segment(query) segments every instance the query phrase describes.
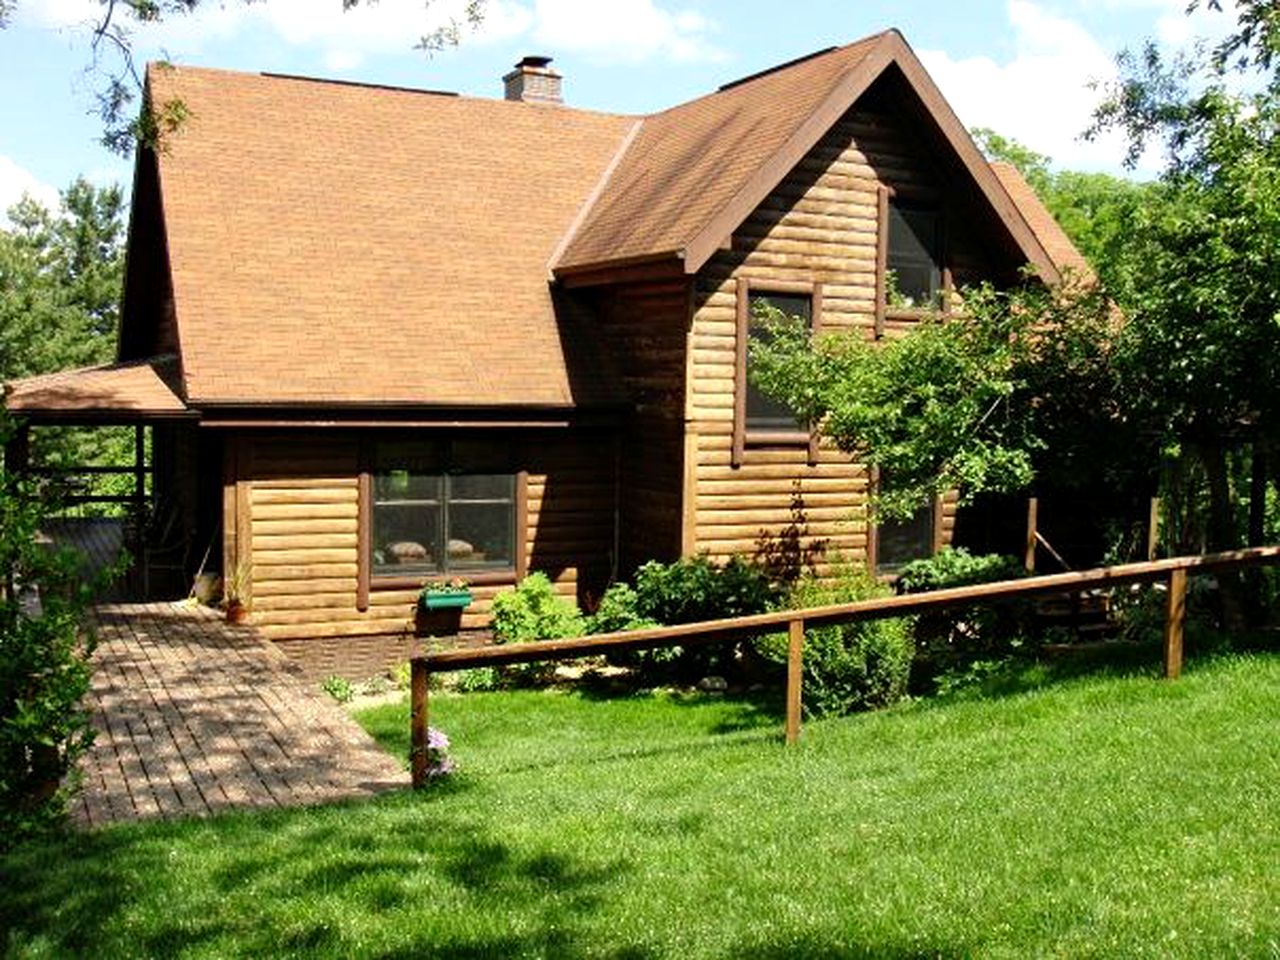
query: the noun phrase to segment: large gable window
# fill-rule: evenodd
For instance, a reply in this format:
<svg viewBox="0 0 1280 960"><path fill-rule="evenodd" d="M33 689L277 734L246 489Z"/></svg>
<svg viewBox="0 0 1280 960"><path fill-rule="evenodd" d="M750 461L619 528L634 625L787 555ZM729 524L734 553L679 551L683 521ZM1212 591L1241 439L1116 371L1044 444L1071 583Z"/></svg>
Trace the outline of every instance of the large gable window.
<svg viewBox="0 0 1280 960"><path fill-rule="evenodd" d="M905 205L891 200L889 207L888 231L887 292L890 308L911 309L929 309L940 305L942 287L940 214L936 208Z"/></svg>
<svg viewBox="0 0 1280 960"><path fill-rule="evenodd" d="M369 561L373 577L398 577L472 574L478 572L515 570L517 482L515 473L499 468L492 453L468 451L464 445L447 443L379 442L374 445L371 467Z"/></svg>
<svg viewBox="0 0 1280 960"><path fill-rule="evenodd" d="M876 335L883 335L886 318L913 319L930 310L948 310L951 284L950 272L946 265L943 211L934 203L897 197L891 188L881 187L879 191L879 238L877 260Z"/></svg>

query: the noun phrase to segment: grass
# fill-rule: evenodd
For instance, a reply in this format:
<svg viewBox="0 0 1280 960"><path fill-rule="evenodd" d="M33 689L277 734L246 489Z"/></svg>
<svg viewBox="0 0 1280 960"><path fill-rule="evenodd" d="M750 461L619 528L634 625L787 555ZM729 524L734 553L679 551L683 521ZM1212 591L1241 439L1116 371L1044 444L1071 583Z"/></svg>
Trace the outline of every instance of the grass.
<svg viewBox="0 0 1280 960"><path fill-rule="evenodd" d="M776 702L726 699L526 692L434 697L432 720L451 735L462 773L424 794L401 793L365 804L188 822L123 826L27 849L0 861L0 925L9 955L547 956L566 957L1280 956L1280 654L1197 661L1178 684L1162 683L1150 671L1004 684L1002 695L913 705L905 709L807 724L800 747L783 750ZM367 710L360 718L390 749L404 750L408 715L400 705Z"/></svg>

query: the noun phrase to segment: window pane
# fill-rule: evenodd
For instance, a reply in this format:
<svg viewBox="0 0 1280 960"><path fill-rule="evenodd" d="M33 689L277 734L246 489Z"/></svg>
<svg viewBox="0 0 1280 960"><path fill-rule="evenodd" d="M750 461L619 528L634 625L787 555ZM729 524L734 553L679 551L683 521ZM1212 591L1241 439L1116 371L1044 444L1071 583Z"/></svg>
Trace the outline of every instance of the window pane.
<svg viewBox="0 0 1280 960"><path fill-rule="evenodd" d="M462 502L452 501L449 510L448 569L452 571L493 568L509 568L513 566L513 541L514 511L510 502L486 503Z"/></svg>
<svg viewBox="0 0 1280 960"><path fill-rule="evenodd" d="M927 307L934 304L941 287L941 277L939 243L939 212L931 209L906 207L891 203L889 214L888 260L887 267L893 276L894 286L889 292L889 306Z"/></svg>
<svg viewBox="0 0 1280 960"><path fill-rule="evenodd" d="M450 477L450 500L455 503L461 500L512 500L514 491L513 477L509 475L469 475L455 475Z"/></svg>
<svg viewBox="0 0 1280 960"><path fill-rule="evenodd" d="M373 562L372 569L375 574L398 575L410 575L423 572L437 572L441 569L438 556L440 539L441 508L438 504L430 505L418 503L374 503L372 511L373 526L372 535Z"/></svg>
<svg viewBox="0 0 1280 960"><path fill-rule="evenodd" d="M888 520L879 524L878 529L876 568L878 573L891 573L910 561L931 556L933 552L933 531L934 511L932 505L924 505L908 520Z"/></svg>
<svg viewBox="0 0 1280 960"><path fill-rule="evenodd" d="M805 429L790 409L784 404L766 397L752 382L748 371L745 404L746 428L751 431L772 431L793 432ZM751 318L748 338L766 341L770 334L757 323L755 305L762 302L767 303L787 316L800 318L811 323L811 298L805 295L754 293L750 295Z"/></svg>

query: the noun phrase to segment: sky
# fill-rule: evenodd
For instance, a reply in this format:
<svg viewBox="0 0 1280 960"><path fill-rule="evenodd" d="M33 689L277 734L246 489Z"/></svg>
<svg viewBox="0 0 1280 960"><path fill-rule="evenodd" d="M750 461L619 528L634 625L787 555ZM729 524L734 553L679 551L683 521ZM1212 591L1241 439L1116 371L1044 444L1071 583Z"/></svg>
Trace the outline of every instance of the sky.
<svg viewBox="0 0 1280 960"><path fill-rule="evenodd" d="M1169 50L1184 46L1196 36L1219 37L1232 26L1231 15L1202 10L1187 16L1185 0L789 0L487 0L485 22L476 30L463 29L459 45L431 55L413 48L416 39L459 12L463 0L367 0L344 14L341 0L205 0L196 13L133 29L136 59L317 76L500 97L502 75L526 53L552 56L570 106L624 113L650 113L706 93L728 81L828 46L848 42L892 26L901 30L965 125L989 127L1051 157L1055 168L1151 177L1159 168L1159 156L1149 154L1132 174L1121 169L1122 146L1115 136L1088 143L1079 138L1100 95L1092 86L1115 77L1114 55L1152 38ZM103 149L94 96L103 79L92 71L91 26L103 9L102 0L18 0L10 25L0 32L0 211L26 192L54 204L59 190L80 174L99 184L130 182L132 163Z"/></svg>

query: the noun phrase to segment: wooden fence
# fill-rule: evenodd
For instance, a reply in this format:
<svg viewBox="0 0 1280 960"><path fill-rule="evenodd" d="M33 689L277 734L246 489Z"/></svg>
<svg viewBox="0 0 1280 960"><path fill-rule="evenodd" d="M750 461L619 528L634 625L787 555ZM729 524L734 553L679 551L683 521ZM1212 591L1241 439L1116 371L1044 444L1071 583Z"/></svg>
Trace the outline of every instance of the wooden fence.
<svg viewBox="0 0 1280 960"><path fill-rule="evenodd" d="M1232 568L1280 563L1280 545L1207 555L1181 557L998 582L819 607L783 610L744 617L575 638L422 653L411 658L411 764L413 785L425 784L428 772L429 681L431 672L530 662L568 660L616 652L682 645L687 646L787 630L788 636L785 739L789 745L799 740L803 644L805 628L917 614L1008 599L1077 592L1146 582L1167 581L1166 616L1163 639L1164 676L1175 680L1180 674L1188 576Z"/></svg>

